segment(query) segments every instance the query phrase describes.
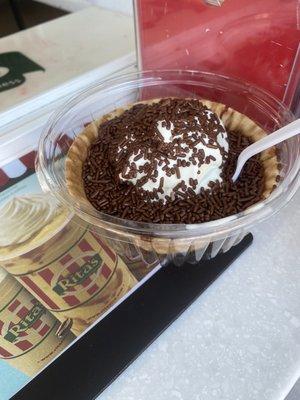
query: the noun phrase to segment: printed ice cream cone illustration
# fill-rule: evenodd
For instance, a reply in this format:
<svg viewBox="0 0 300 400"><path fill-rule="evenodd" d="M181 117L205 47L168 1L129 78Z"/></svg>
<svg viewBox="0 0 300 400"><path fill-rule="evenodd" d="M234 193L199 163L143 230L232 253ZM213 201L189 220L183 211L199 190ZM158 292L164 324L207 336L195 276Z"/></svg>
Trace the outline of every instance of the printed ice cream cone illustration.
<svg viewBox="0 0 300 400"><path fill-rule="evenodd" d="M67 328L63 333L60 327L61 323L48 312L42 304L37 300L11 276L7 274L4 270L0 269L0 358L5 360L10 364L30 376L35 374L45 366L69 344L76 338Z"/></svg>
<svg viewBox="0 0 300 400"><path fill-rule="evenodd" d="M59 320L64 323L69 318L72 322L71 330L75 335L79 335L105 311L128 292L137 282L124 263L101 238L89 231L87 224L84 225L75 219L70 212L56 202L51 196L45 194L20 197L13 199L0 209L0 223L3 227L0 234L0 264L24 286Z"/></svg>

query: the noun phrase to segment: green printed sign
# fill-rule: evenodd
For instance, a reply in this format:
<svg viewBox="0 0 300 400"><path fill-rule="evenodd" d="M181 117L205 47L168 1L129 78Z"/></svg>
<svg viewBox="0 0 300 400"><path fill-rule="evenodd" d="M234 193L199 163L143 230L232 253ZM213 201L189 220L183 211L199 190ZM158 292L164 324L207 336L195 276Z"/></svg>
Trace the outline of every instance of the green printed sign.
<svg viewBox="0 0 300 400"><path fill-rule="evenodd" d="M0 72L1 74L1 70L4 70L4 75L2 76L0 75L0 92L8 90L16 87L24 83L26 79L24 75L25 74L37 71L45 71L45 69L27 57L23 54L19 52L8 52L4 53L0 53Z"/></svg>

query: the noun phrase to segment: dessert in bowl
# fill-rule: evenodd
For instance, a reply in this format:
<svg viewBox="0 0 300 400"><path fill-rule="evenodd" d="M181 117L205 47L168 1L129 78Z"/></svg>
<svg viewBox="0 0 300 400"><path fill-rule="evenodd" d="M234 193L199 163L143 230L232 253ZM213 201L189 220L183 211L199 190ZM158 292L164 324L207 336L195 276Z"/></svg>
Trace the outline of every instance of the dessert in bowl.
<svg viewBox="0 0 300 400"><path fill-rule="evenodd" d="M298 184L298 165L291 144L285 153L272 148L249 160L237 182L233 183L231 179L238 155L246 146L261 138L279 125L287 123L294 118L281 104L271 97L263 98L259 103L260 97L268 95L241 82L210 74L178 71L158 71L141 73L105 82L89 90L70 102L50 123L40 143L39 165L41 178L45 186L51 190L64 202L69 204L81 218L90 222L98 232L113 242L129 243L156 254L160 259L173 258L183 254L182 261L192 254L195 261L204 256L212 257L220 251L226 251L243 237L251 225L275 211L289 199L295 191ZM62 151L60 145L49 147L49 140L62 141L58 129L72 137L72 142ZM88 108L92 114L93 120L87 120ZM115 101L109 104L108 92ZM283 198L283 191L288 192L288 196ZM284 162L289 157L289 166ZM126 92L127 96L119 97Z"/></svg>

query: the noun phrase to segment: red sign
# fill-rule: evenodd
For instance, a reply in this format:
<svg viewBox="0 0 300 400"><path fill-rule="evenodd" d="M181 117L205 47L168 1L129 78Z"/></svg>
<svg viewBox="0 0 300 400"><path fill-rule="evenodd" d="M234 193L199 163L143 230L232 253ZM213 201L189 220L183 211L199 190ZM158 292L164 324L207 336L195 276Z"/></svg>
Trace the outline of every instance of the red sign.
<svg viewBox="0 0 300 400"><path fill-rule="evenodd" d="M271 92L280 99L286 98L286 103L290 105L292 95L286 91L290 80L292 86L288 88L294 92L296 88L295 81L295 74L299 83L300 67L300 57L297 65L295 61L300 39L300 3L296 0L233 0L217 1L189 0L136 0L141 67L145 69L190 69L208 71L238 78L252 83ZM290 77L293 70L294 75Z"/></svg>

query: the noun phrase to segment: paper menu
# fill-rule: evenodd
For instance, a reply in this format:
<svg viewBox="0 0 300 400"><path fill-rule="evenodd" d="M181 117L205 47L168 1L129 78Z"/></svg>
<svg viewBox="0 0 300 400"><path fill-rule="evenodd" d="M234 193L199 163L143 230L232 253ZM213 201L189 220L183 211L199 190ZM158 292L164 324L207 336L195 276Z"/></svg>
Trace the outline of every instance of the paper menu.
<svg viewBox="0 0 300 400"><path fill-rule="evenodd" d="M141 275L141 267L145 265L144 259L140 259L136 253L132 259L129 253L126 258L117 253L114 247L109 247L102 238L85 229L83 235L79 232L78 241L70 247L65 238L69 238L72 230L77 231L77 225L72 226L68 223L68 231L64 235L59 231L59 242L65 247L59 258L54 257L54 261L41 264L39 254L47 254L49 248L58 254L50 238L42 252L37 253L35 249L26 254L24 268L20 265L23 263L22 257L14 263L13 259L8 260L8 269L2 259L0 263L10 273L9 277L18 284L17 293L22 289L22 298L17 298L18 307L22 305L21 300L39 308L45 306L37 317L39 319L26 327L25 333L31 334L30 330L36 327L41 329L40 315L51 322L52 334L48 346L54 346L57 352L52 355L56 356L90 325L96 322L103 313L107 313L126 296L129 291L137 286L138 280L143 278L145 274ZM26 154L1 166L0 171L0 211L13 198L17 199L25 195L30 199L42 192L34 168L34 163L37 153L34 148ZM28 368L14 358L11 362L8 358L7 344L3 338L7 337L8 318L12 315L1 311L6 311L1 297L3 293L0 276L0 396L0 400L6 400L26 383L30 378L15 369L39 372L39 368L35 364L35 359L40 360L39 351L32 361L30 352L27 356ZM61 320L64 314L63 307L59 313L47 306L50 300L58 300L58 294L60 298L59 308L64 306L64 301L76 300L79 304L72 311L71 318L73 322L69 327L65 343L61 344L54 333L68 328L69 318ZM13 315L15 324L20 325L24 319L28 320L33 312L27 305L20 311L24 314ZM150 264L145 267L146 274L152 270L158 263ZM52 359L46 354L46 362L41 364L41 369ZM61 282L63 282L63 291L57 289ZM49 282L48 286L42 283L42 278ZM69 289L66 280L70 281L70 292L65 291ZM26 346L34 341L26 339ZM45 350L45 346L41 346L42 355ZM39 291L34 292L34 284ZM80 300L84 306L80 310ZM60 262L63 269L58 270ZM18 341L25 338L17 336ZM56 298L51 293L54 289ZM89 293L92 298L86 298ZM81 322L76 324L76 318ZM47 300L43 303L44 295ZM18 268L17 273L12 270ZM86 279L82 274L86 272ZM26 292L33 287L33 291ZM17 299L10 299L12 303ZM15 311L14 307L8 311ZM78 313L74 314L78 306ZM48 280L51 273L51 282ZM36 332L34 338L40 333ZM85 325L81 323L86 320ZM15 286L12 280L11 285ZM25 267L27 263L29 268Z"/></svg>
<svg viewBox="0 0 300 400"><path fill-rule="evenodd" d="M36 152L34 149L19 159L14 160L0 168L0 207L12 196L25 194L29 192L37 193L41 191L37 178L34 172L34 161ZM12 366L3 359L0 359L0 400L7 400L25 384L31 379L21 371Z"/></svg>

